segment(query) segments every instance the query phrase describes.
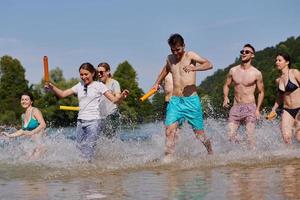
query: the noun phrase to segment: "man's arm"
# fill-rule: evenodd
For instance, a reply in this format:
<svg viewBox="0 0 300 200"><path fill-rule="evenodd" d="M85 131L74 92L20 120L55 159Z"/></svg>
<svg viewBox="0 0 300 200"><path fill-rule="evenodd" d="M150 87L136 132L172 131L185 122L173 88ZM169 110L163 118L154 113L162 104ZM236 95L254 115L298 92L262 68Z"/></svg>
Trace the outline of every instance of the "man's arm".
<svg viewBox="0 0 300 200"><path fill-rule="evenodd" d="M257 82L256 82L259 95L258 93L257 105L257 109L256 109L258 116L259 114L259 113L261 106L263 102L264 96L264 89L263 78L261 73L260 71L257 78Z"/></svg>
<svg viewBox="0 0 300 200"><path fill-rule="evenodd" d="M161 83L165 78L170 71L170 68L167 62L166 63L164 67L160 73L154 84L152 88L159 89L159 86Z"/></svg>
<svg viewBox="0 0 300 200"><path fill-rule="evenodd" d="M229 102L230 102L228 97L229 93L230 86L232 82L232 71L231 68L227 76L225 83L223 87L223 96L224 94L223 106L224 108L228 108L229 106Z"/></svg>
<svg viewBox="0 0 300 200"><path fill-rule="evenodd" d="M213 68L213 66L211 62L205 58L201 57L201 56L194 52L190 51L189 53L188 51L188 56L189 56L191 60L196 62L196 65L190 65L186 66L183 68L186 72L195 71L203 71L208 70Z"/></svg>

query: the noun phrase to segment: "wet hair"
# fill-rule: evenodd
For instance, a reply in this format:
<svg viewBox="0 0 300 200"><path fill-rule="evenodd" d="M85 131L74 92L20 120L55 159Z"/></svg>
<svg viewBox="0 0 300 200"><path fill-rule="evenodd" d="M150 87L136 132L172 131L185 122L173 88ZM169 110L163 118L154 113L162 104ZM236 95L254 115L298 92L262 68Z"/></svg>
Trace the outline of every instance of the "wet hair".
<svg viewBox="0 0 300 200"><path fill-rule="evenodd" d="M98 67L102 67L106 70L104 71L111 71L110 66L108 63L104 62L103 62L99 64L98 63ZM109 73L109 77L112 77L111 72Z"/></svg>
<svg viewBox="0 0 300 200"><path fill-rule="evenodd" d="M184 40L182 36L180 34L176 33L174 34L173 34L169 37L168 42L169 46L174 46L178 44L178 45L183 46L184 46Z"/></svg>
<svg viewBox="0 0 300 200"><path fill-rule="evenodd" d="M245 44L244 47L245 48L246 47L251 48L254 54L255 54L255 49L252 45L248 43L249 44Z"/></svg>
<svg viewBox="0 0 300 200"><path fill-rule="evenodd" d="M86 62L86 63L81 64L80 68L79 66L79 71L82 69L86 70L90 72L92 75L94 72L93 80L96 80L96 71L94 67L91 63Z"/></svg>
<svg viewBox="0 0 300 200"><path fill-rule="evenodd" d="M289 62L288 67L291 68L291 59L289 54L284 52L277 53L277 56L275 57L279 56L283 57L285 61L288 61Z"/></svg>

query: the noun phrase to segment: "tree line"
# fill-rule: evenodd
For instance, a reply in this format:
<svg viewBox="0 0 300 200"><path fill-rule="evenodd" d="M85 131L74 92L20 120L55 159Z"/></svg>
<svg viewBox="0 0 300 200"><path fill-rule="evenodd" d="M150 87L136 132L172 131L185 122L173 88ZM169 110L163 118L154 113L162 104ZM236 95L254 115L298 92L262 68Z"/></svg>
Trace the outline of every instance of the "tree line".
<svg viewBox="0 0 300 200"><path fill-rule="evenodd" d="M59 110L59 105L78 106L78 101L76 95L69 98L59 99L51 92L45 91L43 78L38 84L29 84L25 77L25 70L20 61L19 60L8 55L6 55L0 58L0 106L0 125L15 125L20 124L20 116L23 111L20 102L20 98L23 92L31 92L34 97L34 106L39 108L42 112L45 119L51 126L69 126L75 123L77 118L77 112ZM138 100L145 93L139 86L137 80L137 73L128 61L125 61L119 64L113 75L114 79L118 80L121 86L121 89L127 89L131 92L126 100L119 106L124 124L141 123L152 121L157 117L156 109L154 108L153 103L148 100L142 103ZM81 79L77 78L66 79L61 68L57 67L49 71L50 79L52 83L63 89L69 88L75 85Z"/></svg>
<svg viewBox="0 0 300 200"><path fill-rule="evenodd" d="M255 57L252 63L254 66L262 72L265 90L265 95L262 107L267 111L272 107L274 103L277 96L276 79L280 75L275 65L275 61L277 53L282 52L288 53L290 55L292 62L292 68L300 69L300 36L296 37L298 38L292 37L289 38L285 41L281 42L273 47L268 47L262 50L255 53ZM198 92L209 102L209 106L206 109L206 113L208 113L213 117L227 117L229 111L222 108L223 98L223 85L225 82L226 77L231 67L235 66L241 63L240 58L236 58L234 63L230 64L227 68L217 70L213 75L209 76L203 81L201 83L198 88ZM233 90L231 87L229 97L232 104L233 98Z"/></svg>
<svg viewBox="0 0 300 200"><path fill-rule="evenodd" d="M0 60L0 125L15 125L20 124L20 116L23 111L20 105L20 96L24 91L28 91L32 93L34 97L34 106L38 107L42 112L45 119L50 126L69 126L75 123L77 118L77 112L59 110L59 105L64 105L77 106L78 102L75 96L63 99L59 99L51 93L44 90L44 79L37 84L29 84L25 77L25 70L20 61L8 55L4 55ZM138 75L134 68L127 60L118 65L113 75L114 79L118 80L122 89L129 89L130 94L126 100L119 106L124 124L131 124L150 122L162 119L162 110L164 102L164 95L161 91L155 94L151 101L147 100L141 103L138 99L145 93L139 86L137 80ZM264 80L265 90L265 98L263 107L270 108L274 103L276 96L276 87L275 80L279 75L275 65L275 57L278 52L286 52L290 54L293 63L293 67L300 69L300 37L290 37L285 41L280 43L273 47L268 47L260 51L256 52L253 64L262 72ZM198 93L201 97L205 116L218 117L226 117L229 111L222 108L223 96L223 85L230 68L240 63L240 58L236 58L235 62L224 68L218 70L212 75L207 77L198 87ZM81 80L78 78L65 79L62 69L58 67L54 69L50 70L50 80L60 88L66 89L71 87ZM233 91L231 88L230 99L233 100Z"/></svg>

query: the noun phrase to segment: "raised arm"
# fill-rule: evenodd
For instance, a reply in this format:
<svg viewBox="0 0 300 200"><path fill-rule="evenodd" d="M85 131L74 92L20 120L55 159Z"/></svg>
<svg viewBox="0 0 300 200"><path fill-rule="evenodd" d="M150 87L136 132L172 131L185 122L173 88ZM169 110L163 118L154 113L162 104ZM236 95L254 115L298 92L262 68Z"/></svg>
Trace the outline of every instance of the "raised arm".
<svg viewBox="0 0 300 200"><path fill-rule="evenodd" d="M230 86L232 82L232 69L230 69L229 74L228 72L227 77L225 83L223 87L223 96L224 94L223 106L224 108L228 108L229 106L229 102L230 102L228 97L229 93Z"/></svg>
<svg viewBox="0 0 300 200"><path fill-rule="evenodd" d="M194 71L204 71L212 69L213 67L212 63L207 59L202 57L196 53L191 51L187 53L189 54L187 55L191 58L190 59L196 63L196 65L191 65L193 64L184 67L183 69L187 72Z"/></svg>
<svg viewBox="0 0 300 200"><path fill-rule="evenodd" d="M74 92L71 88L64 90L62 90L57 87L53 84L49 82L46 86L45 84L45 88L48 88L54 92L56 96L58 96L60 98L64 98L73 94L74 94Z"/></svg>

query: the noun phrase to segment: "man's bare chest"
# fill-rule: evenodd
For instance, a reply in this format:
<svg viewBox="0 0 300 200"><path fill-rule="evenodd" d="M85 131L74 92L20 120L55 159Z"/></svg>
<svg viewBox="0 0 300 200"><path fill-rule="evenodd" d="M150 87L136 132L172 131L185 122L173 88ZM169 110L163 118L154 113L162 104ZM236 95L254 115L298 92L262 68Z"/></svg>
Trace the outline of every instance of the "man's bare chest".
<svg viewBox="0 0 300 200"><path fill-rule="evenodd" d="M236 85L239 85L250 86L254 84L255 84L256 80L256 76L253 73L245 71L245 72L234 73L233 76L233 80Z"/></svg>

